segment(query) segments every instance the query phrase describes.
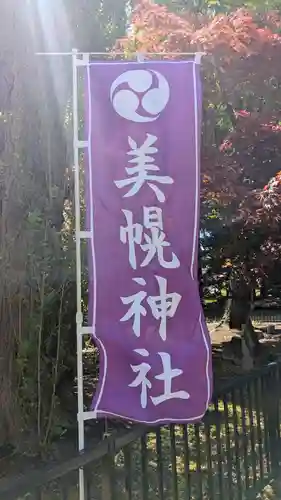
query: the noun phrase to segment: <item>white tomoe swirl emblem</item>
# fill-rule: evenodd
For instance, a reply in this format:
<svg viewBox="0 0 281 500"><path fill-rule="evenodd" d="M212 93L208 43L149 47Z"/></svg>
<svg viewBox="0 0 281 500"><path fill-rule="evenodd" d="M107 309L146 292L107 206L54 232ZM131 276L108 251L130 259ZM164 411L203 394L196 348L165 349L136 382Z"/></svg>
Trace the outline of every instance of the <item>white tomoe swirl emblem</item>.
<svg viewBox="0 0 281 500"><path fill-rule="evenodd" d="M110 91L110 98L114 109L120 116L127 120L138 123L154 122L165 108L169 100L170 94L170 90L169 85L165 77L158 72L153 70L136 69L127 71L121 74L112 84Z"/></svg>

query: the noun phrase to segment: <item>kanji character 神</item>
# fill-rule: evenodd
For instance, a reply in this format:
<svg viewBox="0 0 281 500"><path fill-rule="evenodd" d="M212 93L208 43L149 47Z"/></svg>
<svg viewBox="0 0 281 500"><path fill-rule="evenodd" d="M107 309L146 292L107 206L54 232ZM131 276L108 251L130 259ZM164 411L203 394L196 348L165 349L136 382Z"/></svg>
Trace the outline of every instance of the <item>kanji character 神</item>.
<svg viewBox="0 0 281 500"><path fill-rule="evenodd" d="M182 390L174 392L172 390L172 383L173 379L183 374L183 370L175 368L173 370L171 363L171 355L166 352L158 352L162 362L163 372L153 378L163 381L164 387L163 392L158 396L149 396L154 406L161 404L166 401L173 399L182 399L187 400L190 398L190 394L186 391ZM141 388L141 406L143 409L147 407L148 396L148 392L152 387L152 382L147 376L151 369L151 365L144 361L138 365L131 365L132 371L138 375L129 386L133 388L140 386ZM149 357L149 352L145 349L135 349L134 351L142 357Z"/></svg>
<svg viewBox="0 0 281 500"><path fill-rule="evenodd" d="M172 178L168 176L163 176L150 173L151 172L157 172L161 169L154 163L155 159L150 155L157 153L158 149L154 145L157 140L157 137L147 133L147 137L143 144L139 147L135 141L129 136L128 140L131 150L126 154L135 157L128 162L136 165L134 166L126 167L126 172L130 178L114 181L115 185L120 189L132 185L131 187L123 197L130 197L136 195L146 182L156 195L158 201L162 203L166 200L164 194L157 185L157 183L162 184L171 184L174 182Z"/></svg>
<svg viewBox="0 0 281 500"><path fill-rule="evenodd" d="M159 286L159 296L148 296L147 292L142 290L137 293L127 297L121 297L121 301L126 305L132 304L131 305L127 312L119 321L125 322L132 318L133 318L133 328L134 334L138 337L140 337L141 327L141 316L147 316L147 311L143 304L144 298L150 307L152 314L155 319L160 320L159 331L160 336L165 342L167 334L167 318L173 318L176 312L181 299L181 295L175 292L173 293L167 293L167 281L164 277L155 276ZM132 280L142 286L146 286L146 281L142 278L135 278Z"/></svg>
<svg viewBox="0 0 281 500"><path fill-rule="evenodd" d="M143 251L146 252L146 256L141 264L141 267L146 267L156 256L161 267L171 269L180 267L180 261L173 251L170 260L165 260L164 255L164 249L171 246L170 242L166 241L166 236L163 230L163 225L162 210L157 207L143 207L143 226L139 223L133 223L133 215L132 211L126 210L122 210L125 216L127 225L120 227L120 241L125 244L128 242L129 252L129 262L133 270L137 268L136 254L135 247L140 246ZM150 235L144 232L144 228L150 231Z"/></svg>

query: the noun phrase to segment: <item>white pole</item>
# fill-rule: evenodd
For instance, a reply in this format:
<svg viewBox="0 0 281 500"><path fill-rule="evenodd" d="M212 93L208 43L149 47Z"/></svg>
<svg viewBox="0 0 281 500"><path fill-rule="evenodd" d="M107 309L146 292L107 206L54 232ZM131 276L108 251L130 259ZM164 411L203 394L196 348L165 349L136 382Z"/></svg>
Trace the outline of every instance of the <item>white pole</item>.
<svg viewBox="0 0 281 500"><path fill-rule="evenodd" d="M201 54L201 57L207 55L203 52L146 52L142 52L141 54L146 57L153 56L172 56L170 57L177 56L196 56L196 54ZM104 52L79 52L77 49L75 52L76 56L80 55L85 56L85 55L92 56L100 56L105 57L103 56L111 57L120 56L124 56L124 52L120 51ZM39 52L35 54L38 56L73 56L73 52ZM140 53L133 54L136 58Z"/></svg>
<svg viewBox="0 0 281 500"><path fill-rule="evenodd" d="M80 452L84 450L84 425L83 412L84 408L83 399L83 338L81 333L83 318L81 303L81 243L80 232L81 228L80 205L80 190L79 155L79 147L78 143L79 137L78 98L78 81L77 58L77 51L73 49L72 56L73 84L73 142L74 164L75 196L75 227L76 249L76 282L77 303L76 324L77 346L77 381L78 403L78 444ZM85 500L84 475L84 471L81 467L79 470L79 500Z"/></svg>

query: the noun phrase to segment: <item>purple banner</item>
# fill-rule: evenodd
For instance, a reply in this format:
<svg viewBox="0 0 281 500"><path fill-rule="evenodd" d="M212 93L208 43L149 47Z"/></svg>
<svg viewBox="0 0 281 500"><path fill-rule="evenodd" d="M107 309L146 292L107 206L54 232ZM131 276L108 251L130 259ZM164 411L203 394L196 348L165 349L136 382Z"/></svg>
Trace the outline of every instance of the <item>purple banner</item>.
<svg viewBox="0 0 281 500"><path fill-rule="evenodd" d="M199 169L201 88L198 66L192 61L180 62L110 63L94 63L88 67L88 113L89 157L87 210L93 236L91 242L90 289L90 319L95 328L95 340L100 350L100 371L98 387L92 406L98 417L109 416L152 424L168 422L184 422L200 420L206 411L211 395L212 382L210 341L199 299L197 276L197 264L200 174Z"/></svg>

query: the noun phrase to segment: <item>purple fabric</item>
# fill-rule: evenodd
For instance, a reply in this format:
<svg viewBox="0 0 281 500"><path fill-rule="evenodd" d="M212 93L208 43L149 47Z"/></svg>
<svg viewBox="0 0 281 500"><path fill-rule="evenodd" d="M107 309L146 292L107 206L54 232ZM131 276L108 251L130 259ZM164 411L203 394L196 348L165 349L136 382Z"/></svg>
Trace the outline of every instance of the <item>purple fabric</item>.
<svg viewBox="0 0 281 500"><path fill-rule="evenodd" d="M90 273L90 320L95 327L95 339L100 351L100 373L98 386L92 406L98 417L109 416L152 424L168 422L186 422L200 420L206 411L211 395L212 385L210 341L200 303L197 278L197 258L199 223L199 167L201 96L199 69L195 62L180 62L110 63L95 63L88 67L88 100L89 168L87 173L89 197L87 202L88 218L92 231ZM133 237L129 235L130 223L133 223ZM128 312L133 304L135 308L130 317Z"/></svg>

